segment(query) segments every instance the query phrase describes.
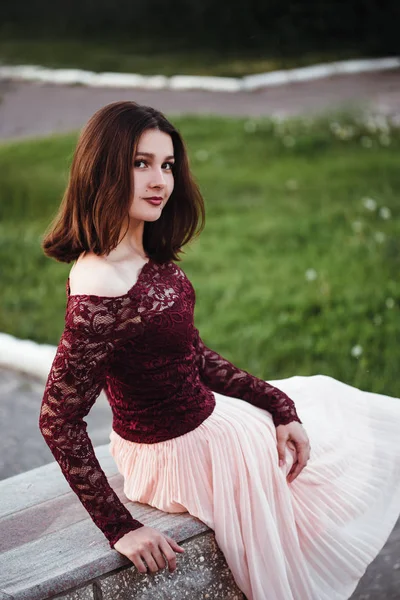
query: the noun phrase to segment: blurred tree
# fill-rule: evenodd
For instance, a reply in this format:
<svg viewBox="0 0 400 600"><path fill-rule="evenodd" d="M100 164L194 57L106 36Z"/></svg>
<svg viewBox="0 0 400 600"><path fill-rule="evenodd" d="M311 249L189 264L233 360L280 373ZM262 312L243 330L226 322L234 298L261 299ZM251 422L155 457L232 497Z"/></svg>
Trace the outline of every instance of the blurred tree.
<svg viewBox="0 0 400 600"><path fill-rule="evenodd" d="M161 0L116 0L70 0L66 3L47 0L17 0L2 5L0 32L4 35L21 34L32 36L64 36L70 38L86 36L137 42L144 47L158 51L168 43L168 49L202 49L207 48L225 52L268 51L285 56L322 50L355 49L374 54L397 53L399 49L398 24L400 20L400 2L393 0L353 0L347 2L311 0L249 0L245 3L234 0L228 4L211 0L176 0L172 4Z"/></svg>

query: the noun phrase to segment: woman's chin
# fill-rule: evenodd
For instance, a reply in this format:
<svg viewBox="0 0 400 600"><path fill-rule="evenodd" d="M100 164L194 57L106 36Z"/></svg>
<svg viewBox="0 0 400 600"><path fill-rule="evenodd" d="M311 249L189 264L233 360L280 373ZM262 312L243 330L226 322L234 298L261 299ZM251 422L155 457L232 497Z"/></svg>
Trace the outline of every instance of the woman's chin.
<svg viewBox="0 0 400 600"><path fill-rule="evenodd" d="M158 208L158 210L152 210L142 211L138 214L132 215L132 218L138 221L143 221L150 222L157 221L160 217L163 211Z"/></svg>
<svg viewBox="0 0 400 600"><path fill-rule="evenodd" d="M157 213L155 212L151 214L149 214L144 217L144 220L150 222L157 221L160 217L162 213L162 212L160 209Z"/></svg>

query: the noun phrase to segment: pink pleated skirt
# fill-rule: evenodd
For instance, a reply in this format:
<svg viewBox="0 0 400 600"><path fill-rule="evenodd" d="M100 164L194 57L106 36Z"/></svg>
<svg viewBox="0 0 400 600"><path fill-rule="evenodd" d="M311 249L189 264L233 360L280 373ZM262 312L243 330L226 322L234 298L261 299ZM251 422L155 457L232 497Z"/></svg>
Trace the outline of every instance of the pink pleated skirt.
<svg viewBox="0 0 400 600"><path fill-rule="evenodd" d="M305 468L291 484L285 478L293 463L292 449L286 448L286 465L279 468L275 428L269 412L253 406L242 400L215 393L216 405L212 414L196 429L177 438L153 444L141 444L125 440L112 430L110 436L110 451L124 480L124 493L131 500L147 504L166 512L189 512L214 530L216 539L237 584L248 600L345 600L350 597L368 566L385 544L400 514L400 399L363 391L327 376L317 375L308 377L298 376L269 382L292 397L310 440L311 456Z"/></svg>

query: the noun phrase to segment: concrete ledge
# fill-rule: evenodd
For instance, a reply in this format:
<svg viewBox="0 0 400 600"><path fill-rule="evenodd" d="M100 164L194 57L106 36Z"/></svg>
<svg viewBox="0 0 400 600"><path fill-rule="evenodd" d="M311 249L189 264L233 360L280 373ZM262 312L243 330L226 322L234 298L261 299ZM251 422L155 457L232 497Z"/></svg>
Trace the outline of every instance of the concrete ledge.
<svg viewBox="0 0 400 600"><path fill-rule="evenodd" d="M54 462L0 482L0 600L43 600L51 598L62 598L66 600L147 600L154 599L221 598L241 600L245 598L236 585L222 553L216 544L214 532L198 519L186 512L170 514L137 502L130 502L123 493L123 479L117 469L106 445L95 447L97 457L112 486L134 517L176 539L186 549L183 555L177 554L177 570L172 574L166 569L154 574L140 574L128 559L110 548L104 535L94 524L63 476L58 464Z"/></svg>

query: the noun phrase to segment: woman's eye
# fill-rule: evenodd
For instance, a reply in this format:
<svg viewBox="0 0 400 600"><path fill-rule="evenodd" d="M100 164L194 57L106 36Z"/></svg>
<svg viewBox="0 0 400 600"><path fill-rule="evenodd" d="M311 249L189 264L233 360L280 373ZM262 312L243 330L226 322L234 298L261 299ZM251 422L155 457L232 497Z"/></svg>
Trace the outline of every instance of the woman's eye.
<svg viewBox="0 0 400 600"><path fill-rule="evenodd" d="M134 166L137 167L142 163L146 165L147 165L146 161L144 160L138 160L134 162ZM167 170L172 170L174 163L172 162L167 162L163 164L165 165L169 165L169 169Z"/></svg>

